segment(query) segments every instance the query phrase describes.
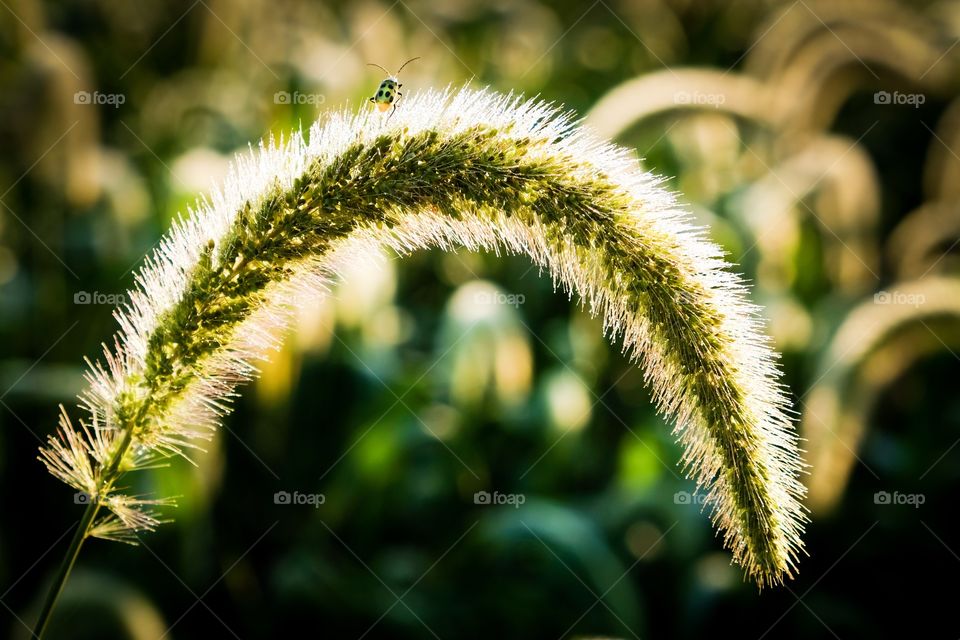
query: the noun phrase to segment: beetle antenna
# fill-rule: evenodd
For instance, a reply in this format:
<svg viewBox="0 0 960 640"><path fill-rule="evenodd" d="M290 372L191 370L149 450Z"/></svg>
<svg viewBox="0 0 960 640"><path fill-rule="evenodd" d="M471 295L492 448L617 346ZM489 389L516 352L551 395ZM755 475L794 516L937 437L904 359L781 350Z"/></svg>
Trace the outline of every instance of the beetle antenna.
<svg viewBox="0 0 960 640"><path fill-rule="evenodd" d="M421 58L420 56L412 58L404 63L403 64L397 71L395 75L399 75L400 71L408 64L412 62Z"/></svg>
<svg viewBox="0 0 960 640"><path fill-rule="evenodd" d="M377 64L373 63L367 63L367 66L372 66L376 67L380 69L389 76L391 75L390 72L385 69L381 66Z"/></svg>

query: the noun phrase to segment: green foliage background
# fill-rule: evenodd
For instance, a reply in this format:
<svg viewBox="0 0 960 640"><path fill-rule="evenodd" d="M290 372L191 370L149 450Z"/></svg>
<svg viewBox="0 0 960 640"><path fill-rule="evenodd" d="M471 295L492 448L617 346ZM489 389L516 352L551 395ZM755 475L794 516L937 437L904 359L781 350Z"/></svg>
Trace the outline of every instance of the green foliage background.
<svg viewBox="0 0 960 640"><path fill-rule="evenodd" d="M135 548L95 540L86 545L49 637L92 638L276 637L296 633L338 638L697 637L730 630L742 637L883 637L902 624L956 632L947 591L930 585L955 573L960 539L950 511L958 477L960 330L955 313L922 313L949 300L905 298L913 282L956 278L960 235L957 72L960 3L701 2L382 2L320 3L264 0L130 3L23 0L0 7L0 495L0 629L3 637L24 637L81 508L35 459L36 448L83 385L81 362L114 332L111 298L131 285L135 268L175 217L221 178L231 155L271 132L278 135L346 102L361 108L382 77L366 61L393 68L412 56L423 56L404 71L405 92L465 82L539 95L585 114L619 83L658 72L661 82L622 102L623 112L641 108L647 96L672 95L673 107L652 112L617 136L669 182L756 287L804 426L809 448L833 462L809 470L820 481L799 578L784 588L758 593L729 562L676 463L681 452L651 405L640 374L603 338L599 324L521 258L432 252L355 268L323 303L306 304L283 349L244 395L205 454L147 476L137 491L180 496L173 522ZM773 124L689 101L733 101L733 89L676 88L669 73L692 67L715 69L728 82L751 77L781 99ZM881 293L916 310L858 365L843 363L854 344L829 345L858 306L887 314ZM807 191L791 186L782 212L756 206L775 202L757 185L791 185L798 172L784 160L825 140L840 141L840 152L810 161L824 173ZM841 421L809 400L828 384L848 413ZM275 493L323 494L321 506L276 504ZM480 491L516 496L521 506L476 504ZM921 105L877 102L877 90L924 97ZM122 104L84 104L76 92L122 96ZM877 492L922 497L922 505L886 504ZM938 220L917 215L921 206L945 211ZM865 157L867 173L847 163Z"/></svg>

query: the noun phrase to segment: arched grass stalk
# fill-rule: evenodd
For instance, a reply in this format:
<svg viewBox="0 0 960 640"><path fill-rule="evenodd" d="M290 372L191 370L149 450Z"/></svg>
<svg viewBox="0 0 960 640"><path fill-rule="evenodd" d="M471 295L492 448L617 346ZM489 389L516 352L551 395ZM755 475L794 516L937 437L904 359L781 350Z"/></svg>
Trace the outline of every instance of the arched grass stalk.
<svg viewBox="0 0 960 640"><path fill-rule="evenodd" d="M800 430L808 444L806 458L819 471L809 482L807 503L814 513L825 513L837 507L846 490L876 403L886 390L919 361L933 353L956 349L956 332L935 333L928 323L948 322L954 326L960 326L960 278L931 275L916 280L895 282L891 287L862 302L847 313L821 356L814 384L808 391Z"/></svg>
<svg viewBox="0 0 960 640"><path fill-rule="evenodd" d="M64 411L58 436L40 454L51 473L92 498L71 553L89 536L124 540L159 523L151 502L125 494L117 482L126 474L198 448L227 410L235 386L255 375L255 363L273 345L299 295L321 295L342 266L383 245L404 254L424 247L465 247L527 254L570 293L577 293L644 370L658 407L676 421L676 432L685 449L683 463L705 492L724 542L750 577L763 587L793 574L804 519L796 438L771 353L738 278L727 270L717 248L705 241L655 178L640 171L627 151L595 139L549 105L465 88L457 92L427 92L410 98L389 122L373 112L328 114L312 127L308 140L298 134L239 159L224 189L176 224L139 273L127 306L116 314L121 329L99 363L89 365L89 386L80 398L87 415L76 429Z"/></svg>

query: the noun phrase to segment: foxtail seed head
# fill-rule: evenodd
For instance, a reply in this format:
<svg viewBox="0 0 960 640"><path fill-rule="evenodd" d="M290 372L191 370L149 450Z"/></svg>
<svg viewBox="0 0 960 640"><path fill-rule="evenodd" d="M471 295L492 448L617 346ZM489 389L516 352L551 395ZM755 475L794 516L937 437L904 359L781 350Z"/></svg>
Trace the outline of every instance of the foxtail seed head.
<svg viewBox="0 0 960 640"><path fill-rule="evenodd" d="M124 474L200 447L227 411L236 385L254 376L256 363L275 343L296 296L321 295L343 267L373 248L388 247L402 254L423 248L455 246L526 254L603 319L607 331L642 368L658 408L674 421L676 434L684 449L683 464L706 494L714 522L737 561L759 585L777 584L794 573L805 519L797 441L775 360L743 285L655 177L642 171L627 151L596 139L547 103L464 89L412 95L394 119L385 121L368 112L327 114L304 135L260 145L259 151L239 158L225 185L174 226L141 269L126 306L116 314L121 328L99 363L91 364L81 402L87 414L77 429L63 413L59 433L40 454L51 473L107 508L91 535L121 539L159 524L149 501L125 495L115 483Z"/></svg>

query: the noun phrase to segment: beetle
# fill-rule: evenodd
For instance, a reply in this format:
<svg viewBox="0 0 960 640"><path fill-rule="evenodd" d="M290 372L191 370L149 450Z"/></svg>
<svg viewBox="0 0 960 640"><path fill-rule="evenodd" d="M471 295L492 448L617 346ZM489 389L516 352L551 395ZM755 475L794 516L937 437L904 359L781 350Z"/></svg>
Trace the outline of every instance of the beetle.
<svg viewBox="0 0 960 640"><path fill-rule="evenodd" d="M381 82L375 95L370 97L369 101L375 104L380 112L387 111L392 105L393 109L388 117L392 117L397 107L397 100L403 95L398 91L403 85L399 82L398 75L407 64L416 60L420 59L420 57L415 57L405 62L393 75L381 66L373 63L368 63L368 66L373 66L378 68L385 72L388 77Z"/></svg>

